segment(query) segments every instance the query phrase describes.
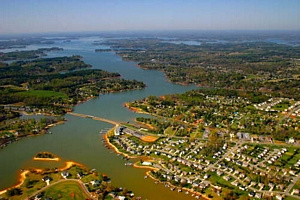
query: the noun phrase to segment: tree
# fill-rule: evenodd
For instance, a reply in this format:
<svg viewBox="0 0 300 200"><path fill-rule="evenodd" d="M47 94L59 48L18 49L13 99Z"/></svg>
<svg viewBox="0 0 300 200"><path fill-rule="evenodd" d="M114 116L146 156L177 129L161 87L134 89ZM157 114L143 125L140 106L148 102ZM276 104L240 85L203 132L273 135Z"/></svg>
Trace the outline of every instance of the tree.
<svg viewBox="0 0 300 200"><path fill-rule="evenodd" d="M12 196L21 195L22 194L22 190L19 188L14 188L7 191L8 196Z"/></svg>

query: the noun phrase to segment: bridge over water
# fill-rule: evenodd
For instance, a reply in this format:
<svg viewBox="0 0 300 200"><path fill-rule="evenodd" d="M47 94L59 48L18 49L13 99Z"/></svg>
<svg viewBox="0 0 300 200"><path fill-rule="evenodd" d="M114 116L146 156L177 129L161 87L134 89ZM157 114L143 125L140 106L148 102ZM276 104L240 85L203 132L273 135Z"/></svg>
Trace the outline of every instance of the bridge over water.
<svg viewBox="0 0 300 200"><path fill-rule="evenodd" d="M68 114L79 117L85 118L89 118L94 120L106 122L114 125L119 125L120 123L115 121L103 118L90 115L83 114L79 113L69 112Z"/></svg>

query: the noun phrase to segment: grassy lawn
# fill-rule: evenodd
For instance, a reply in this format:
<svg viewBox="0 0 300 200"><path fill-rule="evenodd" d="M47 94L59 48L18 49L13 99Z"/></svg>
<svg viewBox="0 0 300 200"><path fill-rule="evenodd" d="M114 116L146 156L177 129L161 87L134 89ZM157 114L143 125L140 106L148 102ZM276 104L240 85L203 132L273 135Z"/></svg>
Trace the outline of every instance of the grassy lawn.
<svg viewBox="0 0 300 200"><path fill-rule="evenodd" d="M287 200L296 200L296 198L290 197L288 196L283 199Z"/></svg>
<svg viewBox="0 0 300 200"><path fill-rule="evenodd" d="M29 91L20 92L16 93L21 96L32 97L41 97L50 98L54 98L58 99L59 98L66 99L68 98L67 95L61 92L50 91L46 90L27 90Z"/></svg>
<svg viewBox="0 0 300 200"><path fill-rule="evenodd" d="M113 200L113 197L112 197L108 195L108 196L105 197L105 200Z"/></svg>
<svg viewBox="0 0 300 200"><path fill-rule="evenodd" d="M166 130L165 128L164 135L170 136L174 136L175 134L175 132L172 127L168 127Z"/></svg>
<svg viewBox="0 0 300 200"><path fill-rule="evenodd" d="M279 103L272 107L272 109L280 111L284 111L284 110L289 108L291 106L291 102L287 101L282 101L284 102Z"/></svg>
<svg viewBox="0 0 300 200"><path fill-rule="evenodd" d="M71 181L64 181L66 182L59 183L53 186L46 190L44 196L47 197L52 197L52 199L76 199L80 200L83 199L87 199L89 198L82 190L80 186L77 182Z"/></svg>

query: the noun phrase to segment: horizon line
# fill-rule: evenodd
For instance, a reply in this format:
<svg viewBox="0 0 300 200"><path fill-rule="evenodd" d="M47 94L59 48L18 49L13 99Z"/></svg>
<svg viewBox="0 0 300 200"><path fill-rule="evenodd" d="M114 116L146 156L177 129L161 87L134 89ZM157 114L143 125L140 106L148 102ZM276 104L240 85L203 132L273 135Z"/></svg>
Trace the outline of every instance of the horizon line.
<svg viewBox="0 0 300 200"><path fill-rule="evenodd" d="M0 33L1 36L8 35L26 35L45 34L64 34L93 33L120 33L124 32L128 33L133 32L131 33L138 32L193 32L197 31L202 32L300 32L300 29L174 29L154 30L131 30L127 29L129 30L96 30L90 31L92 30L87 30L79 31L81 30L75 31L55 31L35 32L14 32Z"/></svg>

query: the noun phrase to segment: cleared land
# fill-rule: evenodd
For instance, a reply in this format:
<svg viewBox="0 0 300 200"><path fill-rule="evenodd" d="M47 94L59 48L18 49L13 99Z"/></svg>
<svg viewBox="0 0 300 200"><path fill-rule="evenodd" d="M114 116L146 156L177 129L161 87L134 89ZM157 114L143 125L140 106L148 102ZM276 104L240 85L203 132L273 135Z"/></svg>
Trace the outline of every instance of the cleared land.
<svg viewBox="0 0 300 200"><path fill-rule="evenodd" d="M81 186L80 185L77 181L73 181L69 180L71 181L66 181L56 184L45 190L44 196L48 196L53 198L54 199L76 199L80 200L85 199L90 199L90 197L84 193L86 192L84 191L83 191Z"/></svg>

